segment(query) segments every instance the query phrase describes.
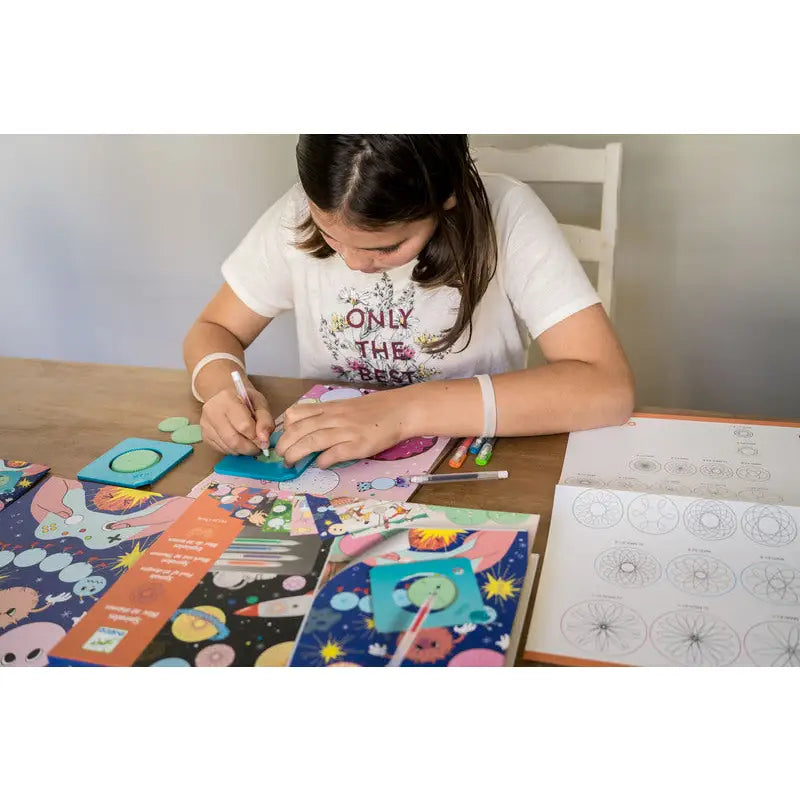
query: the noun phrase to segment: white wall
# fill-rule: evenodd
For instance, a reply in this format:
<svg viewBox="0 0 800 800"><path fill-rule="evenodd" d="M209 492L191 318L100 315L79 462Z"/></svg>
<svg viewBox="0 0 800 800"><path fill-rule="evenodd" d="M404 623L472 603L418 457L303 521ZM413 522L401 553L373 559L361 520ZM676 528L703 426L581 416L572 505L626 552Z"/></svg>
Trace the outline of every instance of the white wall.
<svg viewBox="0 0 800 800"><path fill-rule="evenodd" d="M624 144L615 273L615 324L636 373L639 404L726 411L734 413L800 417L800 136L611 135L607 136L473 135L472 144L519 147L550 142L595 148L615 140ZM584 187L535 186L560 221L598 225L600 193Z"/></svg>
<svg viewBox="0 0 800 800"><path fill-rule="evenodd" d="M294 136L0 136L0 355L172 367L182 366L181 342L191 323L222 282L219 267L257 218L290 186L294 175ZM296 370L297 354L292 316L274 321L248 354L250 371L293 376Z"/></svg>
<svg viewBox="0 0 800 800"><path fill-rule="evenodd" d="M255 220L294 180L294 136L265 136L0 137L0 354L179 367L182 338L198 311L220 284L219 266ZM473 143L519 146L548 140L591 147L622 140L623 162L616 274L616 326L638 377L639 403L779 416L800 416L800 136L490 136L473 136ZM253 372L296 375L297 354L292 318L276 319L247 356ZM536 187L558 216L568 221L594 223L600 194L584 187Z"/></svg>

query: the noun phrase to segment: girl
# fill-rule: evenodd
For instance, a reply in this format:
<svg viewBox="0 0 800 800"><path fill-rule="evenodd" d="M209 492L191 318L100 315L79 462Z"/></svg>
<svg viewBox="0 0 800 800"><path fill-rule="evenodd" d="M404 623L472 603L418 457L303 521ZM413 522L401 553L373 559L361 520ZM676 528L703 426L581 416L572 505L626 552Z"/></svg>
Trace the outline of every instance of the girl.
<svg viewBox="0 0 800 800"><path fill-rule="evenodd" d="M205 440L223 453L257 454L275 427L266 399L250 384L247 388L256 412L254 420L234 391L230 370L244 367L244 351L278 313L295 310L302 377L381 384L394 388L355 399L295 406L288 410L277 452L291 465L308 453L319 452L319 467L373 455L411 436L536 435L623 424L633 410L633 381L625 355L594 290L549 212L528 186L503 175L479 175L469 153L467 135L300 135L296 155L300 181L264 214L221 268L225 283L198 318L185 339L184 355L195 397L203 403L201 422ZM529 337L537 340L547 363L535 368L525 368Z"/></svg>

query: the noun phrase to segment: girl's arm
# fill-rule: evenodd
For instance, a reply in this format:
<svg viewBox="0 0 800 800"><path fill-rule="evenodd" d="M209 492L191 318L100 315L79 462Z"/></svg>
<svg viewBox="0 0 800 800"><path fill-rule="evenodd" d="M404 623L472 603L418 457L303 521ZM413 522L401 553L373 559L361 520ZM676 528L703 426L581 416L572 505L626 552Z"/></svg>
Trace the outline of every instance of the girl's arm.
<svg viewBox="0 0 800 800"><path fill-rule="evenodd" d="M597 304L572 315L543 333L537 340L548 363L544 366L492 376L497 404L497 436L548 434L622 424L628 419L634 407L634 387L631 371L620 344L601 305ZM317 462L322 468L342 461L372 455L404 439L424 435L473 436L483 433L483 405L479 383L472 378L429 382L377 393L362 398L325 404L295 406L286 412L287 429L277 449L290 464L309 452L323 451Z"/></svg>
<svg viewBox="0 0 800 800"><path fill-rule="evenodd" d="M634 404L634 385L632 373L621 346L602 307L598 304L576 313L543 333L537 340L548 363L539 367L492 376L497 406L497 435L504 436L549 434L623 424L631 415ZM483 425L482 397L477 381L468 379L416 385L401 390L414 398L414 428L423 428L435 421L435 427L428 432L453 436L467 436L481 434Z"/></svg>
<svg viewBox="0 0 800 800"><path fill-rule="evenodd" d="M231 378L232 370L238 369L234 362L226 359L211 361L198 372L195 386L199 395L205 400L201 417L204 439L221 452L256 454L275 427L265 397L252 386L246 375L242 376L256 411L255 421L236 395ZM244 351L269 323L270 319L257 314L241 301L225 282L199 316L185 338L183 348L184 361L190 374L198 362L206 355L219 352L230 353L244 362Z"/></svg>

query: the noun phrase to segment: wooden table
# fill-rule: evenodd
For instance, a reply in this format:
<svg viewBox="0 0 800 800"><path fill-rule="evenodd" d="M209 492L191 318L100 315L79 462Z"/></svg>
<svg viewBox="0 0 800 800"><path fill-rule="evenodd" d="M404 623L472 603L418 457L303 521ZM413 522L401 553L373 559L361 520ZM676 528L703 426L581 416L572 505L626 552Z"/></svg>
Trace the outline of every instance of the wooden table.
<svg viewBox="0 0 800 800"><path fill-rule="evenodd" d="M195 422L199 420L199 405L191 396L186 372L178 370L70 363L38 360L0 358L0 456L50 465L52 474L74 478L79 470L126 437L167 439L157 428L158 421L170 416L184 416ZM510 478L504 481L479 482L421 487L412 499L425 503L540 514L534 552L544 556L555 489L560 475L568 437L561 435L500 439L490 467L509 470ZM198 482L212 472L220 456L206 444L198 444L193 454L154 485L155 491L184 496ZM274 414L280 413L316 382L311 380L253 377L254 385L267 396ZM444 462L438 472L453 472ZM525 647L523 634L519 652ZM530 604L525 629L531 616ZM534 597L538 582L538 573L534 586Z"/></svg>
<svg viewBox="0 0 800 800"><path fill-rule="evenodd" d="M199 421L200 405L192 398L186 373L180 370L73 363L24 359L0 358L0 456L49 465L53 474L73 479L81 469L124 438L135 437L168 440L156 425L168 416L185 416L193 422ZM491 462L492 469L508 469L509 480L420 487L413 500L426 503L539 514L541 518L533 551L544 555L555 486L559 478L568 436L557 435L499 440ZM168 494L183 495L212 471L220 456L209 445L196 444L194 453L155 484L152 489ZM312 386L316 381L252 376L253 384L266 395L276 416ZM439 472L453 472L444 462Z"/></svg>

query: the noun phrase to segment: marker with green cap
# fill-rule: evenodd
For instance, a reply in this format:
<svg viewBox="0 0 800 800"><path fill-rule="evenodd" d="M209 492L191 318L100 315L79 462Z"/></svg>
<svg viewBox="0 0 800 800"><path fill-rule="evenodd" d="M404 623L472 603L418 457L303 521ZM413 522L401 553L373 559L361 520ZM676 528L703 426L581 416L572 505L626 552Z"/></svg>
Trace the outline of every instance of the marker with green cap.
<svg viewBox="0 0 800 800"><path fill-rule="evenodd" d="M476 465L483 466L487 465L493 453L493 446L496 441L496 437L486 439L486 440L483 444L475 460Z"/></svg>

